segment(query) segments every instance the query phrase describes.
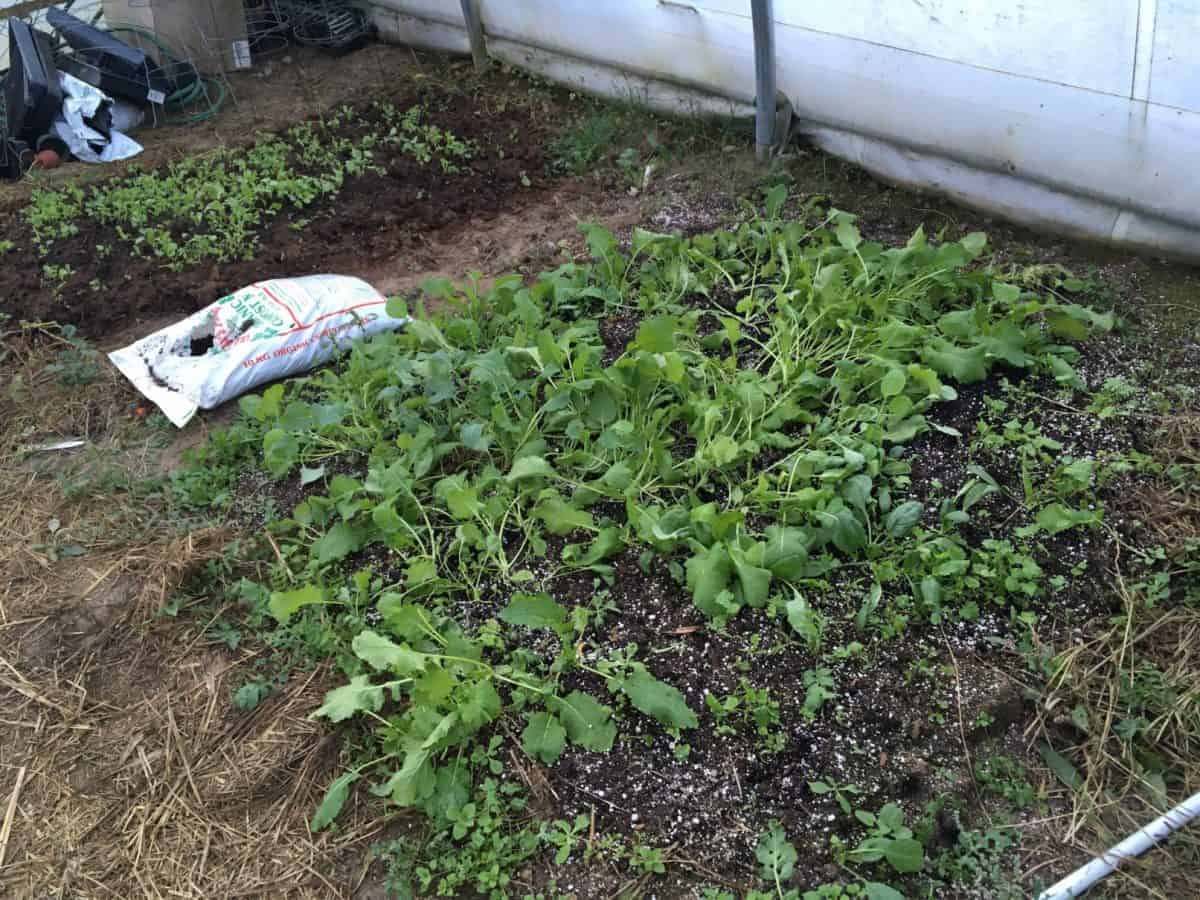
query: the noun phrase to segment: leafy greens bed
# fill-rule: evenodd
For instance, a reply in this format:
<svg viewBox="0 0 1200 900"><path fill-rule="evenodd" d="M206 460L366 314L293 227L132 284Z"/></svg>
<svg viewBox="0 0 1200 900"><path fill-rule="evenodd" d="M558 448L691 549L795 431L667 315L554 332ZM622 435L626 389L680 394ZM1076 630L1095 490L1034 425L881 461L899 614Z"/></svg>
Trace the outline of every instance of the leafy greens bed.
<svg viewBox="0 0 1200 900"><path fill-rule="evenodd" d="M528 285L511 275L488 286L427 283L437 312L417 311L407 331L356 345L340 365L243 400L244 421L198 456L204 466L250 457L275 478L303 484L304 500L270 525L280 552L269 583L242 586L279 622L319 629L348 677L316 713L332 722L359 719L368 730L351 766L333 783L312 824L319 829L334 821L356 780L367 779L376 793L453 826L454 839L469 835L481 792L495 799L498 749L511 741L541 764L553 765L571 743L597 755L633 738L624 724L639 713L656 721L666 739L679 740L708 716L720 722L734 709L688 702L687 687L655 676L653 659L635 645L613 646L604 636L597 607L568 598L560 586L581 573L611 581L613 557L634 551L644 569L662 561L712 629L720 629L747 607L768 609L797 640L818 644L828 616L817 598L831 583L853 596L852 624L866 643L909 625L976 618L989 603L1016 611L1043 587L1023 555L977 546L962 533L976 507L999 487L982 469L953 497L932 508L912 496L905 444L932 428L929 409L997 369L1024 370L1079 387L1073 344L1113 325L1109 316L1007 283L980 262L985 236L938 244L919 232L902 248L865 242L847 213L810 213L811 222L781 220L785 191L770 191L764 212L734 229L686 239L637 230L626 248L600 226L586 229L591 262L565 265ZM1019 536L1026 540L1096 523L1101 513L1063 497L1038 500ZM875 855L903 874L921 869L922 847L898 824ZM507 843L487 873L475 873L474 889L503 892L508 868L533 854L535 841ZM829 691L820 669L806 686L805 715L818 716ZM388 311L407 315L407 304L396 298ZM622 326L632 339L612 341Z"/></svg>

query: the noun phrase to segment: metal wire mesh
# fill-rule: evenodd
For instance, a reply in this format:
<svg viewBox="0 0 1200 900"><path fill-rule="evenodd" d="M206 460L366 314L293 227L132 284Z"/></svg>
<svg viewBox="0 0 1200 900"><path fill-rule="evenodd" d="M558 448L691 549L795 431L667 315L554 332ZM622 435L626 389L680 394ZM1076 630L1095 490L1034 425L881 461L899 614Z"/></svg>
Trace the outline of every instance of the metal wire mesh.
<svg viewBox="0 0 1200 900"><path fill-rule="evenodd" d="M372 32L370 16L364 9L342 0L276 0L278 6L290 19L293 38L299 43L339 52L345 52L362 45Z"/></svg>

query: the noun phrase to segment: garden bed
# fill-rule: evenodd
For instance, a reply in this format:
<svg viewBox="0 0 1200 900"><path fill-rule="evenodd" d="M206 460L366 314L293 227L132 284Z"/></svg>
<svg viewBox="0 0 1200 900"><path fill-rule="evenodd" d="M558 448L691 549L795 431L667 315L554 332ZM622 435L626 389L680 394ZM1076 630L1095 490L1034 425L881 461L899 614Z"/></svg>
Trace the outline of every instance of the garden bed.
<svg viewBox="0 0 1200 900"><path fill-rule="evenodd" d="M688 127L578 102L534 83L492 79L363 99L257 141L91 188L48 187L9 215L0 287L5 377L0 475L15 501L2 516L5 575L20 609L0 599L0 690L13 699L0 735L2 772L29 770L0 884L28 895L200 895L862 898L1029 896L1198 786L1194 636L1200 626L1200 428L1194 324L1173 314L1194 301L1191 274L1068 251L1004 229L994 248L970 214L901 193L803 153L763 173L735 137L674 145ZM246 282L323 270L373 279L414 322L403 334L375 337L324 369L270 388L173 436L92 349L150 317L186 314ZM1190 835L1109 882L1113 896L1179 896L1198 855ZM481 246L519 222L513 253L480 266L432 261L428 247ZM90 445L78 456L37 449L79 435ZM576 223L601 212L612 227Z"/></svg>
<svg viewBox="0 0 1200 900"><path fill-rule="evenodd" d="M786 192L773 189L761 216L690 240L638 231L623 248L600 227L586 233L593 260L544 275L529 288L506 278L481 295L431 285L442 313L356 351L345 366L247 400L234 443L204 452L204 471L231 476L255 459L271 478L236 482L283 517L267 519L280 555L273 579L238 588L254 623L328 635L360 659L320 713L338 723L360 712L378 721L361 759L338 781L313 826L326 827L349 786L378 772L389 795L431 817L428 845L400 840L390 848L392 876L424 892L505 891L507 881L596 897L631 888L680 894L750 888L795 847L779 885L880 897L976 890L1019 896L1021 817L1064 810L1055 783L1036 780L1046 764L1064 782L1081 777L1056 747L1072 739L1040 711L1028 676L1039 646L1071 643L1117 611L1115 559L1153 568L1157 552L1126 500L1159 477L1128 366L1110 342L1115 316L1082 305L1100 288L1055 269L1000 272L979 265L982 234L935 246L919 233L903 248L866 243L848 215L815 208L779 219ZM1190 603L1192 563L1176 557L1189 577L1165 589L1164 602ZM529 870L539 842L559 847L559 866ZM463 821L457 804L488 809L486 820ZM371 680L382 676L401 703L393 707ZM424 680L446 684L427 700Z"/></svg>
<svg viewBox="0 0 1200 900"><path fill-rule="evenodd" d="M188 158L162 170L83 187L69 186L36 191L25 210L9 213L2 226L9 245L0 274L0 311L22 320L67 323L96 338L138 319L193 311L254 280L320 273L373 273L384 262L410 254L445 231L486 222L537 197L546 183L545 130L527 110L483 113L452 94L431 89L339 109L249 145Z"/></svg>

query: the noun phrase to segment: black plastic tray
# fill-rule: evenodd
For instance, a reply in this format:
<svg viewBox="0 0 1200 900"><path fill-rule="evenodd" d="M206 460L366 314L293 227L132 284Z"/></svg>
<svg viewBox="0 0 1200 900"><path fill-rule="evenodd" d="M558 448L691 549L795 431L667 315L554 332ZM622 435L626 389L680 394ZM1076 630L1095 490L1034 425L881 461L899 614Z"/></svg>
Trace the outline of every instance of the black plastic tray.
<svg viewBox="0 0 1200 900"><path fill-rule="evenodd" d="M8 18L10 68L5 87L6 125L9 137L31 143L48 131L62 104L62 93L58 75L47 37L17 18Z"/></svg>

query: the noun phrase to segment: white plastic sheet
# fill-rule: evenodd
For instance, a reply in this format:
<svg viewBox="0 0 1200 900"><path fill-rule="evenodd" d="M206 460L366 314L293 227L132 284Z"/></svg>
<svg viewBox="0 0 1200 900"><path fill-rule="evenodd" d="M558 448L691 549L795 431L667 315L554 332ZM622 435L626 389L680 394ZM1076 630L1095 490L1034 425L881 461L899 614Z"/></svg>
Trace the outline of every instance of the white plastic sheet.
<svg viewBox="0 0 1200 900"><path fill-rule="evenodd" d="M52 124L51 129L54 134L66 143L72 154L82 161L93 163L107 163L132 157L142 152L142 146L119 130L115 123L108 138L91 127L84 120L94 117L103 104L111 105L113 101L103 92L65 72L60 72L59 77L64 97L61 112Z"/></svg>

